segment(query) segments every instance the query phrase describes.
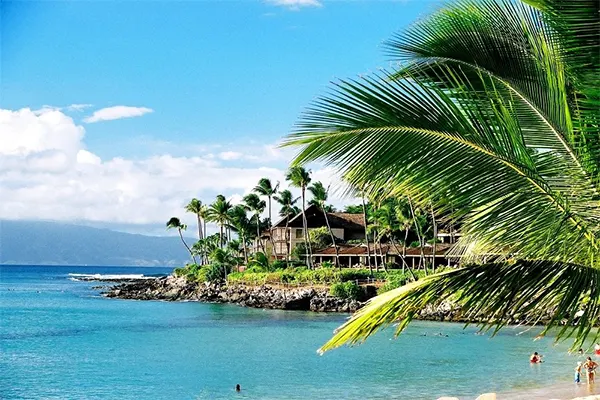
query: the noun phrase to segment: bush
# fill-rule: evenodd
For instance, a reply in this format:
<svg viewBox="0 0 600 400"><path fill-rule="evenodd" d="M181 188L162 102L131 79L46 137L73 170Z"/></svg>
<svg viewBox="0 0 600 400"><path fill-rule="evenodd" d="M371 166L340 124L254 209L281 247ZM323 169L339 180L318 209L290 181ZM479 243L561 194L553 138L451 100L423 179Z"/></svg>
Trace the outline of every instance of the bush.
<svg viewBox="0 0 600 400"><path fill-rule="evenodd" d="M342 283L336 283L331 286L330 290L330 294L335 297L343 299L347 299L358 300L362 294L362 290L360 286L353 282L344 282Z"/></svg>
<svg viewBox="0 0 600 400"><path fill-rule="evenodd" d="M287 268L287 265L285 261L283 260L276 260L272 262L271 266L271 270L275 271L277 270L281 270Z"/></svg>

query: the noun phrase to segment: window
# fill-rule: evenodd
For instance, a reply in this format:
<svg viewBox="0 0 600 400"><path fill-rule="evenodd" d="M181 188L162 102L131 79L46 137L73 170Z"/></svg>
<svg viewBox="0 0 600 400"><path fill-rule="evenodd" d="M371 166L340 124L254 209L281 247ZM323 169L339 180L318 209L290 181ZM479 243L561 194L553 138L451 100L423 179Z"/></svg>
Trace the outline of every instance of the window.
<svg viewBox="0 0 600 400"><path fill-rule="evenodd" d="M296 229L295 238L298 239L303 239L304 235L303 234L303 230L301 229Z"/></svg>

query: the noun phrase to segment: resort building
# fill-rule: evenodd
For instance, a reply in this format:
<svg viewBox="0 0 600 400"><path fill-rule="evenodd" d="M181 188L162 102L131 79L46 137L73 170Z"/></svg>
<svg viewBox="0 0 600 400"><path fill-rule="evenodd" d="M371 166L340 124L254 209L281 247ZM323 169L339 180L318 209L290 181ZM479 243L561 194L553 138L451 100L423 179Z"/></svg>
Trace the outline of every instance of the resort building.
<svg viewBox="0 0 600 400"><path fill-rule="evenodd" d="M263 232L261 239L261 246L264 246L272 254L276 254L278 258L285 258L285 254L291 253L294 248L300 243L304 243L303 222L302 212L288 221L284 218L274 224L271 230L272 241L268 232ZM335 212L327 214L333 235L341 242L356 241L364 241L365 237L365 226L362 214L356 214ZM308 231L327 226L323 212L315 206L309 206L305 211ZM275 251L271 251L275 245Z"/></svg>
<svg viewBox="0 0 600 400"><path fill-rule="evenodd" d="M398 266L407 265L415 269L421 260L429 265L433 263L437 266L448 266L454 264L451 260L446 258L446 253L454 242L460 237L460 233L453 230L442 229L438 235L438 242L435 246L428 244L423 247L422 254L420 247L408 247L404 249L402 244L393 245L386 243L376 246L372 241L367 245L365 234L365 224L363 214L333 212L327 214L328 221L336 241L340 265L350 267L369 264L369 257L372 265L393 264ZM284 218L274 224L271 230L263 232L261 239L260 248L265 250L274 257L285 259L299 243L304 243L303 222L303 217L301 213L288 220ZM306 215L308 232L327 226L323 212L315 206L310 206L305 210ZM335 262L336 253L334 245L321 249L312 249L312 259L314 263L319 264L326 261ZM403 257L406 263L402 262Z"/></svg>

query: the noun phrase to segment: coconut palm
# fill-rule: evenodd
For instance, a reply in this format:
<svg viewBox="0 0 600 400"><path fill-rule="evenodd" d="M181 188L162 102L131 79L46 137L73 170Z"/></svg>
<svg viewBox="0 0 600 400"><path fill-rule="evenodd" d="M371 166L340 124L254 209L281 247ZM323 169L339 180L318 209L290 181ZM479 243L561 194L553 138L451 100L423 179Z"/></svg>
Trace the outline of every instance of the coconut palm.
<svg viewBox="0 0 600 400"><path fill-rule="evenodd" d="M263 253L264 251L264 246L262 245L260 227L261 229L260 216L264 211L266 207L266 202L260 199L260 197L254 193L250 193L243 198L245 209L253 213L256 221L256 252L259 246L263 247Z"/></svg>
<svg viewBox="0 0 600 400"><path fill-rule="evenodd" d="M182 223L180 219L176 217L173 217L169 219L169 220L166 224L166 228L169 229L177 229L182 242L190 254L192 258L194 264L197 264L197 262L193 252L185 241L181 232L187 229L187 225Z"/></svg>
<svg viewBox="0 0 600 400"><path fill-rule="evenodd" d="M214 203L210 204L207 211L207 219L212 222L216 223L220 229L220 247L224 248L225 228L229 221L229 213L232 207L231 203L222 195L218 195Z"/></svg>
<svg viewBox="0 0 600 400"><path fill-rule="evenodd" d="M258 183L258 185L252 190L260 196L267 197L268 201L267 205L268 207L268 213L269 217L268 228L270 232L270 238L273 250L273 254L276 260L277 258L277 254L271 230L273 221L272 218L272 200L273 196L277 194L280 185L279 181L273 186L270 179L266 178L261 178Z"/></svg>
<svg viewBox="0 0 600 400"><path fill-rule="evenodd" d="M397 330L401 332L418 309L461 292L457 299L464 317L485 316L489 326L501 327L511 320L534 321L550 312L546 330L562 321L567 322L558 332L558 338L575 337L574 346L580 345L600 318L600 205L599 201L600 153L600 3L595 0L457 0L388 40L386 50L400 64L397 70L337 84L332 94L322 98L304 115L295 134L288 138L288 144L302 147L294 166L317 160L334 165L350 184L359 188L367 184L398 194L406 194L424 209L431 201L437 214L445 215L450 211L437 201L445 195L453 206L451 218L460 220L462 235L454 251L463 253L464 267L428 277L374 299L348 322L323 349L364 339L380 327L401 320ZM490 264L467 263L482 260L487 254ZM583 311L576 325L573 319Z"/></svg>
<svg viewBox="0 0 600 400"><path fill-rule="evenodd" d="M312 268L312 251L308 234L306 214L306 189L311 181L310 172L304 168L299 166L293 166L288 169L285 179L290 183L290 186L300 188L301 190L302 208L303 230L304 241L306 244L306 261L308 268Z"/></svg>
<svg viewBox="0 0 600 400"><path fill-rule="evenodd" d="M204 260L208 261L208 257L211 252L215 249L219 247L221 238L219 234L213 234L206 237L196 242L192 247L192 252L199 255Z"/></svg>
<svg viewBox="0 0 600 400"><path fill-rule="evenodd" d="M274 198L280 205L280 210L279 215L283 218L285 218L285 231L286 253L286 263L289 262L290 248L290 239L288 230L289 224L290 219L297 215L300 211L296 205L294 204L301 198L297 197L295 199L290 191L286 189L278 193Z"/></svg>
<svg viewBox="0 0 600 400"><path fill-rule="evenodd" d="M211 252L209 256L209 259L213 268L217 268L223 276L223 280L226 282L227 276L234 266L238 265L239 261L233 252L228 248L217 248Z"/></svg>
<svg viewBox="0 0 600 400"><path fill-rule="evenodd" d="M243 251L244 260L247 265L248 262L248 253L247 248L248 238L250 237L252 228L250 221L247 216L246 208L242 205L237 205L232 208L229 214L229 223L232 230L237 233L241 243Z"/></svg>
<svg viewBox="0 0 600 400"><path fill-rule="evenodd" d="M309 205L313 205L317 207L323 213L325 220L335 251L335 266L341 268L339 261L339 255L338 248L335 237L331 228L328 216L328 208L326 202L328 198L329 187L325 188L323 184L319 180L307 188L312 195L312 199L309 201Z"/></svg>
<svg viewBox="0 0 600 400"><path fill-rule="evenodd" d="M185 210L188 212L195 214L197 219L198 235L198 240L202 240L204 236L202 215L204 206L201 201L196 198L194 198L186 205ZM201 264L204 264L204 259L201 255Z"/></svg>

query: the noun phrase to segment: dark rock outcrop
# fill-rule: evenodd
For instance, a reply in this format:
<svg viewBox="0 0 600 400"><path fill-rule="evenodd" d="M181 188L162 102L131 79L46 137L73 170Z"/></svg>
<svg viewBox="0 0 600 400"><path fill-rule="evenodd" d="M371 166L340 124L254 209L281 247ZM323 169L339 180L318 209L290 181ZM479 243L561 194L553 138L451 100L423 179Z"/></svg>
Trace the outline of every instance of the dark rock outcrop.
<svg viewBox="0 0 600 400"><path fill-rule="evenodd" d="M281 287L268 285L256 286L234 285L222 285L207 283L188 282L185 278L168 277L118 284L102 294L107 297L113 298L145 300L186 301L195 301L215 303L231 303L249 307L260 308L295 310L306 310L322 312L353 312L359 309L365 303L354 300L337 298L330 296L328 288L306 287ZM373 289L365 289L365 296L372 295L376 291Z"/></svg>

